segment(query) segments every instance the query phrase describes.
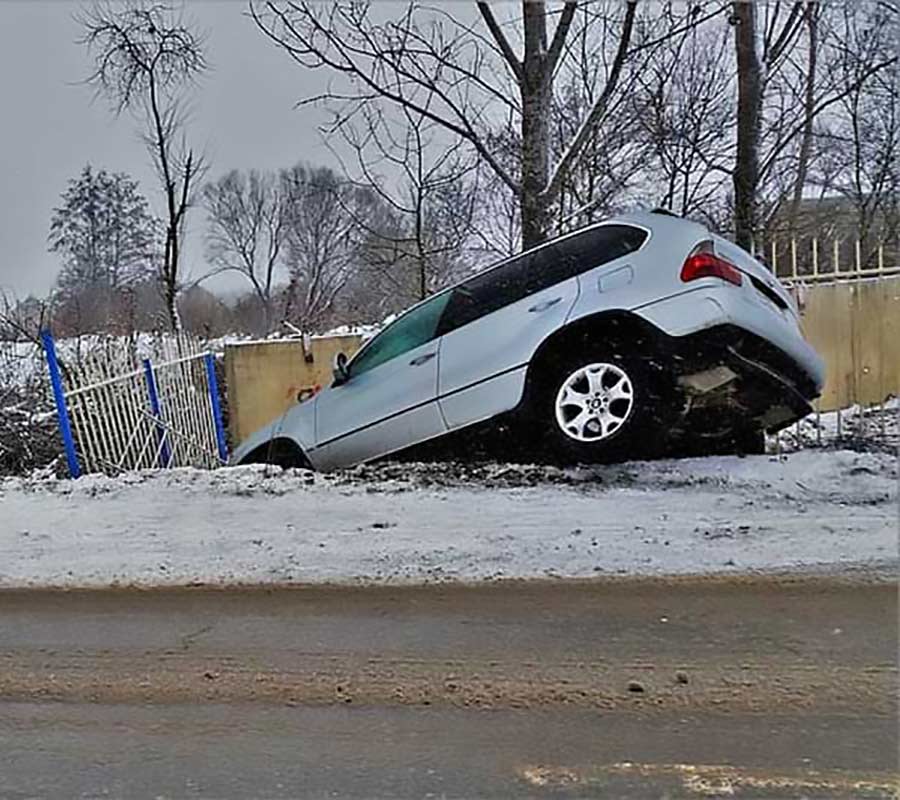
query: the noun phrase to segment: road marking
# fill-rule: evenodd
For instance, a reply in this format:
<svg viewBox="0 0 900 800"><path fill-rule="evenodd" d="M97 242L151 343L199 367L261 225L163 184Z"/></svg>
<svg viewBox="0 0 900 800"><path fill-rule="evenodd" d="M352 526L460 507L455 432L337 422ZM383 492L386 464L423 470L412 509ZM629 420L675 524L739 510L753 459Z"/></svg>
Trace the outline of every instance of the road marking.
<svg viewBox="0 0 900 800"><path fill-rule="evenodd" d="M836 793L852 793L858 797L900 798L900 774L888 772L866 772L802 770L786 770L777 772L761 768L744 768L727 765L663 764L621 762L613 764L583 768L557 767L534 765L519 770L521 778L536 787L558 787L597 784L612 776L636 776L650 778L674 778L680 780L684 789L698 795L710 797L730 797L743 789L798 792L821 791Z"/></svg>

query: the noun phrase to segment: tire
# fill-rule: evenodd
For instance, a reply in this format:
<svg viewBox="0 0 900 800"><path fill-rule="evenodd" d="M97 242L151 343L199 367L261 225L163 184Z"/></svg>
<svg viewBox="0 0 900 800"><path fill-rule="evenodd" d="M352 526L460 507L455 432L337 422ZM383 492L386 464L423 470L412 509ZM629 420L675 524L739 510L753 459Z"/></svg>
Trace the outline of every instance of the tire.
<svg viewBox="0 0 900 800"><path fill-rule="evenodd" d="M240 465L259 464L269 464L286 469L295 468L312 469L312 466L300 447L290 439L279 437L261 445L244 457L241 461Z"/></svg>
<svg viewBox="0 0 900 800"><path fill-rule="evenodd" d="M665 374L654 360L645 356L620 352L622 348L593 348L577 355L559 358L545 368L539 377L535 401L531 405L531 421L539 429L545 452L555 459L570 463L596 463L653 458L665 453L666 431L679 406L676 394Z"/></svg>

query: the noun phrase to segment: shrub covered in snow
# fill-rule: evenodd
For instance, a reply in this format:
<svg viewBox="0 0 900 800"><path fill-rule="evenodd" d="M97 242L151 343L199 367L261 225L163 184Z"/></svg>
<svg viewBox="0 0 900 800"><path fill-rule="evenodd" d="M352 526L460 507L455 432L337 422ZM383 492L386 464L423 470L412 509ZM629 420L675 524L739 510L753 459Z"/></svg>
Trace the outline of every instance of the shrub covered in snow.
<svg viewBox="0 0 900 800"><path fill-rule="evenodd" d="M33 342L0 342L0 475L18 475L30 473L36 470L55 472L59 465L60 444L57 429L56 417L43 369L43 356L40 346Z"/></svg>

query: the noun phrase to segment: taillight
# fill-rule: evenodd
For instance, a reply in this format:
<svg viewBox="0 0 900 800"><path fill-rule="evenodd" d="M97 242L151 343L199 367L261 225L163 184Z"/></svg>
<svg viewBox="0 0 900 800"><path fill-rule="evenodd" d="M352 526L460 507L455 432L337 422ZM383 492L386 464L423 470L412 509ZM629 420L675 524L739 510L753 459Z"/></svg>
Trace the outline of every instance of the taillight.
<svg viewBox="0 0 900 800"><path fill-rule="evenodd" d="M742 284L742 274L734 265L715 254L713 243L709 241L700 243L690 254L682 267L680 275L682 281L686 282L709 277L721 279L738 286Z"/></svg>

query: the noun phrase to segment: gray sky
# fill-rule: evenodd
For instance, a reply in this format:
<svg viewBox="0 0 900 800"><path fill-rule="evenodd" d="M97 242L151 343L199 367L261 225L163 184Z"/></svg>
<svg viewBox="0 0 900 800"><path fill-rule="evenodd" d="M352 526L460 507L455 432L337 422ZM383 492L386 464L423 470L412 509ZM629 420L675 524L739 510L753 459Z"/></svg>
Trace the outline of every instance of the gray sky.
<svg viewBox="0 0 900 800"><path fill-rule="evenodd" d="M59 267L59 257L47 252L46 238L51 214L68 179L77 175L85 164L133 174L155 208L158 201L153 177L132 117L113 118L102 98L94 100L92 91L81 83L90 68L73 15L80 8L75 2L0 1L0 289L23 296L29 293L44 294L50 289ZM298 98L316 92L323 78L304 73L260 34L251 20L244 17L245 3L236 0L189 2L186 10L208 34L207 53L212 69L195 98L191 140L205 147L211 166L209 178L233 168L279 168L301 160L334 165L333 159L321 141L315 126L325 118L323 112L292 107ZM202 274L202 211L194 209L187 258L192 276Z"/></svg>

